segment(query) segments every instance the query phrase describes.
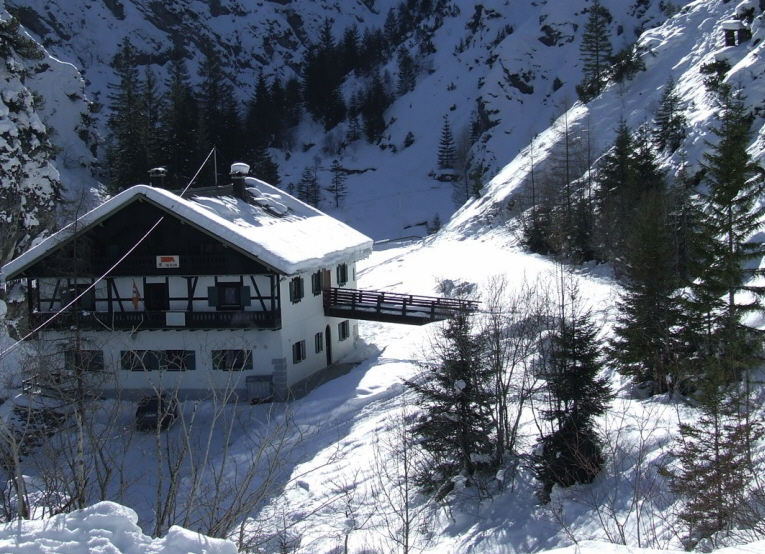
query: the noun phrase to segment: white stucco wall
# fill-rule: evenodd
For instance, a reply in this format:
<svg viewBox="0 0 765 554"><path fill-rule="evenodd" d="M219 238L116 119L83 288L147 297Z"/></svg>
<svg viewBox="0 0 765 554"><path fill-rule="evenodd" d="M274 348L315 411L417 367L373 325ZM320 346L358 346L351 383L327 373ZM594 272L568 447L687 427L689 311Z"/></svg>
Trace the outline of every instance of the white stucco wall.
<svg viewBox="0 0 765 554"><path fill-rule="evenodd" d="M298 274L303 280L304 296L297 303L290 302L289 285L294 276L282 277L278 283L281 300L281 329L232 329L195 330L176 328L157 330L83 331L80 335L82 350L103 350L105 368L103 376L99 376L104 394L133 398L161 390L178 393L182 398L206 398L216 391L234 390L242 401L247 398L246 376L272 376L277 398L288 398L287 389L327 367L326 331L330 330L332 362L340 360L356 347L356 320L349 320L349 337L340 341L338 325L344 320L324 317L322 294L313 295L311 284L311 272ZM195 352L195 369L182 371L122 369L121 353L138 350L162 351L173 350L191 350ZM253 369L228 371L213 369L213 350L247 350L253 353ZM43 347L62 368L65 349L71 348L72 330L47 330L41 333ZM136 310L131 302L134 280L142 297L143 278L116 278L115 282L126 312L143 311L143 302L139 302ZM195 292L194 311L215 311L207 300L207 288L215 284L214 276L199 277ZM185 297L187 293L187 279L173 276L168 279L170 297ZM271 283L268 276L253 276L263 296L271 295ZM297 363L293 362L293 344L304 340L306 358ZM55 281L47 279L40 283L44 297L51 297ZM356 288L354 264L349 262L347 288ZM187 301L171 301L170 310L184 311L187 307ZM106 282L97 284L96 298L107 298ZM253 299L246 311L262 311L261 302ZM218 281L240 281L240 275L218 276ZM322 332L322 351L316 352L315 335ZM338 286L336 266L330 268L332 286ZM253 286L249 276L244 276L243 285ZM164 278L150 277L147 282L163 282ZM105 311L106 303L97 303L97 311ZM47 312L50 307L47 303L40 307Z"/></svg>

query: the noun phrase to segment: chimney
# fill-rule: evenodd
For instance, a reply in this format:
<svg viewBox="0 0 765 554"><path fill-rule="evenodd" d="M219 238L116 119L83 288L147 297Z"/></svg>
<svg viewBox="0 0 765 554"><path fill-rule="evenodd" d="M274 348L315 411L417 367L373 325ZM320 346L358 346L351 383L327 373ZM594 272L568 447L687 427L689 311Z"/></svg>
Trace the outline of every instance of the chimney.
<svg viewBox="0 0 765 554"><path fill-rule="evenodd" d="M233 183L233 196L246 201L245 177L249 172L250 166L244 163L233 163L231 167L230 175Z"/></svg>
<svg viewBox="0 0 765 554"><path fill-rule="evenodd" d="M157 167L149 170L149 176L150 184L152 187L165 189L165 177L167 173L166 169L162 167Z"/></svg>

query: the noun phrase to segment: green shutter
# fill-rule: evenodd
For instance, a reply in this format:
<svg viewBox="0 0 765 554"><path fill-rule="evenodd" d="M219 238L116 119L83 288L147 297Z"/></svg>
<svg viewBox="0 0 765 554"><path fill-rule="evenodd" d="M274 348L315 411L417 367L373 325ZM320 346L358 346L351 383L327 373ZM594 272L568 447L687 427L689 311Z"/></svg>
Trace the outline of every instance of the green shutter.
<svg viewBox="0 0 765 554"><path fill-rule="evenodd" d="M208 288L208 303L210 306L217 307L219 306L218 288L214 286Z"/></svg>
<svg viewBox="0 0 765 554"><path fill-rule="evenodd" d="M242 286L240 293L240 299L242 307L251 306L251 295L249 286Z"/></svg>

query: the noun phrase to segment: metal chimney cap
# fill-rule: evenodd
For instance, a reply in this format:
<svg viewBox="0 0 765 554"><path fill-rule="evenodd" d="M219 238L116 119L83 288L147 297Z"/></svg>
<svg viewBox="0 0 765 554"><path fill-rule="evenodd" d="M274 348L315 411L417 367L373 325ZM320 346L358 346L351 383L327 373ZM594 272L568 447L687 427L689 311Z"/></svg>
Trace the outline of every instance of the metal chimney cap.
<svg viewBox="0 0 765 554"><path fill-rule="evenodd" d="M248 164L239 162L240 163L232 163L230 171L231 175L245 175L249 173L250 167Z"/></svg>

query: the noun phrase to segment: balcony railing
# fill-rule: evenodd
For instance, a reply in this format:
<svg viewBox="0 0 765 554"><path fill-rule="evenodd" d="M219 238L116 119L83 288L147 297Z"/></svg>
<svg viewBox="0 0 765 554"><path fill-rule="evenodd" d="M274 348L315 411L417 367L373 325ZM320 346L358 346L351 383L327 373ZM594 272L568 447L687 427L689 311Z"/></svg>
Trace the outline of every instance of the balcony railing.
<svg viewBox="0 0 765 554"><path fill-rule="evenodd" d="M112 329L212 329L236 328L276 329L281 327L280 313L273 311L226 311L192 312L82 312L61 312L47 326L58 329L74 327L99 330ZM30 323L35 328L50 319L55 313L33 312L30 316Z"/></svg>

